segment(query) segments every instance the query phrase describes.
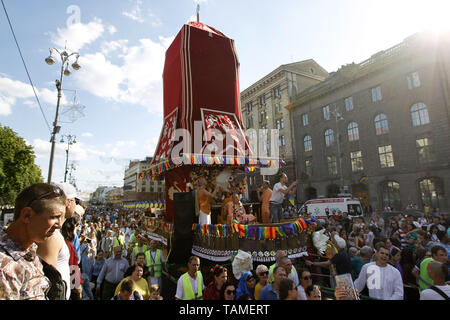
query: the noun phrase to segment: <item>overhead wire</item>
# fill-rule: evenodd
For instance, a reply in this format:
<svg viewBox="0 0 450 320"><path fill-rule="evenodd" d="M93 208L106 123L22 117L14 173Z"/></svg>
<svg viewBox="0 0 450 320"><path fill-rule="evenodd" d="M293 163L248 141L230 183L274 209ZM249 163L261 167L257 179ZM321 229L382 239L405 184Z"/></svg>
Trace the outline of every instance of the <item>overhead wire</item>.
<svg viewBox="0 0 450 320"><path fill-rule="evenodd" d="M52 131L43 110L41 105L33 83L27 67L24 59L18 42L15 33L10 19L6 8L3 0L1 0L4 11L10 27L13 37L17 47L23 64L29 80L30 84L32 88L39 107L47 126L50 133L52 133Z"/></svg>

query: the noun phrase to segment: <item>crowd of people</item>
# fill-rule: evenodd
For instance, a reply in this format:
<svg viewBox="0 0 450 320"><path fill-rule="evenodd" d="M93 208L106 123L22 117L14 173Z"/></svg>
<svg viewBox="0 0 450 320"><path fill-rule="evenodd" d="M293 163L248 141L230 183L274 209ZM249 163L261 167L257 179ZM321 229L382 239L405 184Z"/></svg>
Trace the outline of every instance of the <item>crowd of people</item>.
<svg viewBox="0 0 450 320"><path fill-rule="evenodd" d="M322 231L329 239L323 252L313 247L309 248L307 257L290 259L286 251L276 251L276 262L269 265L260 263L252 270L247 270L238 276L224 266L217 265L209 269L203 277L200 258L192 255L187 262L187 271L179 277L174 295L163 299L199 300L321 300L324 288L331 288L334 299L357 299L362 296L385 300L448 300L450 295L448 260L450 256L449 233L449 215L436 209L418 216L399 214L382 215L376 210L369 216L350 218L346 212L333 211L326 217L317 221L316 231ZM162 271L168 272L165 253L160 243L147 237L144 212L130 209L107 207L87 207L77 195L74 187L67 183L54 185L39 183L24 189L16 199L14 220L0 232L0 299L145 300L162 300ZM336 279L348 274L354 295ZM269 202L265 209L267 220L276 205ZM284 189L287 194L295 187L295 183Z"/></svg>
<svg viewBox="0 0 450 320"><path fill-rule="evenodd" d="M77 197L76 189L68 183L52 184L38 183L25 188L17 197L14 209L14 220L0 231L0 299L15 300L93 300L98 299L113 300L161 300L162 274L166 260L158 242L144 237L144 215L140 212L115 208L88 208L82 200Z"/></svg>

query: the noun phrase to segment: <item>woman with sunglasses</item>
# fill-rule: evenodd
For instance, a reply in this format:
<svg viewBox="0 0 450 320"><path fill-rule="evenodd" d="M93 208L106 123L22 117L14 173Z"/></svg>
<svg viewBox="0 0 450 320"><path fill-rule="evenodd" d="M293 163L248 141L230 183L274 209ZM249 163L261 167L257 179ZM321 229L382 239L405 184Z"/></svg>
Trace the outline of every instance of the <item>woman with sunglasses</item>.
<svg viewBox="0 0 450 320"><path fill-rule="evenodd" d="M298 300L307 300L307 297L304 289L312 285L312 277L310 271L306 269L303 269L300 273L300 283L298 287L297 286L298 296Z"/></svg>
<svg viewBox="0 0 450 320"><path fill-rule="evenodd" d="M210 282L206 288L203 294L203 300L220 300L220 292L222 288L222 287L227 280L227 269L221 266L217 265L214 266L216 267L211 268L210 273L212 278Z"/></svg>
<svg viewBox="0 0 450 320"><path fill-rule="evenodd" d="M262 264L256 268L256 273L259 279L259 280L255 287L255 293L254 291L255 300L258 300L261 290L267 285L271 283L269 279L269 271L268 267Z"/></svg>
<svg viewBox="0 0 450 320"><path fill-rule="evenodd" d="M220 292L220 300L236 300L236 288L234 284L232 282L228 281L223 284L223 285Z"/></svg>
<svg viewBox="0 0 450 320"><path fill-rule="evenodd" d="M248 271L241 276L238 286L236 294L236 299L239 299L239 297L245 294L249 295L253 300L254 298L255 280L252 273Z"/></svg>

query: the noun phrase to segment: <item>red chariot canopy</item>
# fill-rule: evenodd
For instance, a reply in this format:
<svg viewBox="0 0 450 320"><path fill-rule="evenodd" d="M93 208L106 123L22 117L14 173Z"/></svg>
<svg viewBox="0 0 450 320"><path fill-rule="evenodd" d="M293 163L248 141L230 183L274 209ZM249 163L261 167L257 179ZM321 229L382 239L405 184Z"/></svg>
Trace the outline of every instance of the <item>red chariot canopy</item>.
<svg viewBox="0 0 450 320"><path fill-rule="evenodd" d="M163 77L164 103L164 123L153 159L153 164L158 164L171 158L172 151L176 145L182 142L183 149L176 155L189 154L213 154L217 156L252 156L243 124L240 102L239 77L239 63L236 53L234 41L215 29L200 22L191 22L184 25L166 52L166 56ZM228 140L224 139L219 154L212 150L210 143L220 144L216 137L218 132L224 135L228 134ZM185 136L181 139L175 136L176 129L185 129L189 136Z"/></svg>

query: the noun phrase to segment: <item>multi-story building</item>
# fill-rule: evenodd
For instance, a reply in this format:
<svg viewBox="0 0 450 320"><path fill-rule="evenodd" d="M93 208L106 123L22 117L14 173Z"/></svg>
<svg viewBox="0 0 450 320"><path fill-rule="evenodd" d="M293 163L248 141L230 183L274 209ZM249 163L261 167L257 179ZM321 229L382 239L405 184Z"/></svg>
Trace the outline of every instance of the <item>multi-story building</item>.
<svg viewBox="0 0 450 320"><path fill-rule="evenodd" d="M425 34L415 34L394 47L377 53L368 59L358 64L353 63L342 67L336 72L331 73L326 80L300 93L291 107L293 117L297 168L297 177L302 185L298 190L298 200L305 200L319 196L336 196L339 192L347 190L360 198L365 206L382 209L389 205L400 210L413 203L422 208L426 204L448 210L450 202L450 103L449 88L450 54L449 37L437 39Z"/></svg>
<svg viewBox="0 0 450 320"><path fill-rule="evenodd" d="M106 192L106 202L112 204L121 204L123 200L124 190L123 192L123 187L119 187L121 188L113 188L113 189Z"/></svg>
<svg viewBox="0 0 450 320"><path fill-rule="evenodd" d="M293 180L296 172L295 168L292 133L292 126L290 114L286 108L300 92L311 86L321 82L328 76L328 72L312 59L289 64L282 65L241 92L241 102L244 125L250 140L257 141L257 147L253 146L253 152L259 155L271 157L274 153L273 147L278 148L279 157L287 164L280 169L284 172ZM256 174L249 176L249 192L254 191L262 182L262 177ZM278 141L271 145L271 129L278 129ZM277 177L275 176L266 177L273 184Z"/></svg>
<svg viewBox="0 0 450 320"><path fill-rule="evenodd" d="M90 199L90 203L93 204L105 204L108 202L108 198L107 196L108 192L109 192L115 188L111 187L105 186L100 186L91 194Z"/></svg>
<svg viewBox="0 0 450 320"><path fill-rule="evenodd" d="M145 201L164 200L164 180L153 181L150 179L140 178L140 174L151 167L152 157L146 157L146 159L141 161L139 160L131 160L129 166L125 171L124 178L124 193L123 200L124 202L141 201Z"/></svg>

